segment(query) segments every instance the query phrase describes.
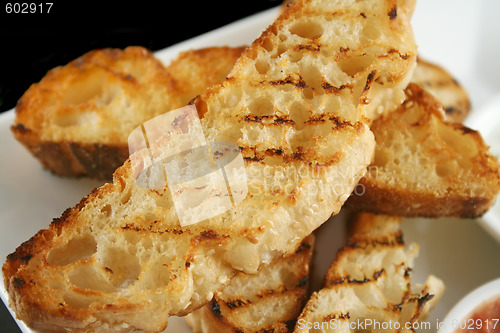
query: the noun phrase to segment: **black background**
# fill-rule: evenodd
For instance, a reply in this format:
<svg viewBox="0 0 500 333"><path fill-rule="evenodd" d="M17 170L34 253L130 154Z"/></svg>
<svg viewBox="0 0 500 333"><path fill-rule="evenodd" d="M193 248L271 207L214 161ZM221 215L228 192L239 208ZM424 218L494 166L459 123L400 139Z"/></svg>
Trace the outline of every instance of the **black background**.
<svg viewBox="0 0 500 333"><path fill-rule="evenodd" d="M31 83L38 82L50 68L67 63L86 52L96 48L111 47L123 48L132 45L140 45L152 50L158 50L232 22L236 20L280 4L280 0L218 1L129 1L68 1L55 1L49 14L7 14L5 8L7 1L2 1L0 9L0 111L5 111L14 107L18 99ZM43 6L45 11L49 6Z"/></svg>
<svg viewBox="0 0 500 333"><path fill-rule="evenodd" d="M141 45L153 51L161 49L269 8L280 5L281 0L219 1L132 1L128 2L118 1L59 1L49 0L54 2L49 14L7 14L5 8L8 1L0 1L0 112L10 110L28 87L42 78L48 70L56 66L65 64L86 52L96 48L113 47L122 48L132 45ZM0 301L0 332L20 332ZM44 10L49 6L43 6Z"/></svg>

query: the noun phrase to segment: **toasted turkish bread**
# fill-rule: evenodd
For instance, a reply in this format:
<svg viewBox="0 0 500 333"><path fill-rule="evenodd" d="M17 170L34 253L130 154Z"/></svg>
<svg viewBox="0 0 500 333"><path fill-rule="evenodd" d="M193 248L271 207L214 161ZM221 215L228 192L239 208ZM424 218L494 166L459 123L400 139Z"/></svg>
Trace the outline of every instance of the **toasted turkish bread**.
<svg viewBox="0 0 500 333"><path fill-rule="evenodd" d="M430 275L424 286L413 285L411 279L412 265L418 251L418 245L412 244L406 249L400 228L401 218L361 213L355 217L353 232L347 244L339 252L329 268L325 278L325 286L311 296L297 322L294 332L344 332L346 327L352 331L381 332L380 326L384 327L384 332L414 332L415 323L425 318L442 296L444 289L442 281Z"/></svg>
<svg viewBox="0 0 500 333"><path fill-rule="evenodd" d="M314 244L314 236L312 235L305 239L295 253L276 260L253 275L238 273L223 290L215 294L210 303L186 316L186 320L195 333L225 333L244 332L248 333L267 332L292 332L297 318L303 307L308 295L307 289Z"/></svg>
<svg viewBox="0 0 500 333"><path fill-rule="evenodd" d="M477 217L484 213L494 202L500 188L499 164L496 158L490 154L489 149L479 133L460 124L446 120L442 105L431 95L417 85L412 84L406 89L407 98L403 105L393 112L375 121L371 127L377 143L374 160L365 176L360 182L363 189L358 191L361 195L352 195L348 203L352 207L377 213L405 216L416 216L439 217L443 216L466 217Z"/></svg>
<svg viewBox="0 0 500 333"><path fill-rule="evenodd" d="M424 60L420 56L417 59L417 65L412 78L412 82L418 84L443 104L446 114L447 119L456 122L463 122L466 117L469 113L471 108L468 93L447 70L437 65Z"/></svg>
<svg viewBox="0 0 500 333"><path fill-rule="evenodd" d="M239 270L251 274L274 259L296 251L303 239L339 210L365 172L373 156L375 140L367 125L375 114L387 112L403 101L403 89L410 79L416 62L416 47L406 10L398 10L399 1L352 2L295 1L240 57L226 80L202 93L194 102L202 116L201 129L189 127L188 119L181 116L173 118L170 129L148 147L137 151L115 172L113 182L97 189L9 255L3 267L5 285L15 314L31 327L56 330L91 331L98 327L109 330L158 332L166 328L169 315L185 315L209 302L215 292L220 291ZM153 155L158 161L167 161L172 151L162 145L174 144L168 139L172 132L197 137L204 133L208 142L232 143L242 147L246 175L234 175L239 183L246 184L248 191L241 202L233 208L197 223L181 227L173 195L185 195L194 199L206 194L204 185L186 191L170 192L171 184L154 189L138 186L136 179ZM210 191L207 201L229 200L228 195ZM183 152L184 162L195 163L195 150ZM157 163L148 171L161 173L163 163ZM186 179L194 179L189 167L182 167ZM219 205L212 205L200 214L210 214Z"/></svg>

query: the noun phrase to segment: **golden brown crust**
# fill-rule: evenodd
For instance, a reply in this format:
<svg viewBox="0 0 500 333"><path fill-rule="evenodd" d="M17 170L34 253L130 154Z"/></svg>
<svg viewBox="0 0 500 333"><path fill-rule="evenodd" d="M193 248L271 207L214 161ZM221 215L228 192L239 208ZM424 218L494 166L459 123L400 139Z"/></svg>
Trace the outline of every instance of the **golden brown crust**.
<svg viewBox="0 0 500 333"><path fill-rule="evenodd" d="M213 85L223 82L233 67L235 63L247 46L235 47L222 46L220 47L210 47L183 52L167 66L167 70L171 75L173 79L173 88L172 93L180 97L180 103L184 105L186 104L197 95L201 94L205 89Z"/></svg>

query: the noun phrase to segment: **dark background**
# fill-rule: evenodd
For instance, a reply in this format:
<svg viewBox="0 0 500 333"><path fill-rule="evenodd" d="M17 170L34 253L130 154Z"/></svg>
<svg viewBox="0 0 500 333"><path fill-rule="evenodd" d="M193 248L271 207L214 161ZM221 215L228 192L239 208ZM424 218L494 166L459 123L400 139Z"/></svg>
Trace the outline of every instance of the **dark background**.
<svg viewBox="0 0 500 333"><path fill-rule="evenodd" d="M153 51L159 50L189 38L214 29L263 10L280 5L281 0L217 1L133 1L129 2L119 1L62 1L48 0L54 2L49 14L6 14L5 7L9 1L0 1L0 113L12 109L25 90L33 83L39 81L48 70L56 66L65 64L86 52L96 48L113 47L122 48L132 45L141 45ZM0 332L20 332L1 301L0 301Z"/></svg>
<svg viewBox="0 0 500 333"><path fill-rule="evenodd" d="M67 63L86 52L96 48L111 47L123 48L132 45L141 45L154 51L214 29L239 19L280 4L281 0L217 1L137 1L126 2L122 1L59 1L54 2L49 14L6 14L5 5L10 1L0 1L0 111L5 111L14 107L18 99L31 83L38 82L50 68Z"/></svg>

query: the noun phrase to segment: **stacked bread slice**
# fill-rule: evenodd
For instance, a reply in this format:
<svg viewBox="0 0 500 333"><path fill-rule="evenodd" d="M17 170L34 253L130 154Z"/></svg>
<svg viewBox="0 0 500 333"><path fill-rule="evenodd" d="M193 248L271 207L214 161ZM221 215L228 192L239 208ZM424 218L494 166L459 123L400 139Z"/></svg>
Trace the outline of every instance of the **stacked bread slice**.
<svg viewBox="0 0 500 333"><path fill-rule="evenodd" d="M294 333L311 332L339 332L352 331L375 332L413 332L419 329L419 321L423 321L444 293L444 283L431 274L424 285L414 285L411 280L411 273L413 262L418 252L418 245L412 244L406 249L400 227L401 219L389 216L361 213L354 218L352 234L347 243L338 253L328 270L326 275L324 288L313 293L297 321Z"/></svg>

